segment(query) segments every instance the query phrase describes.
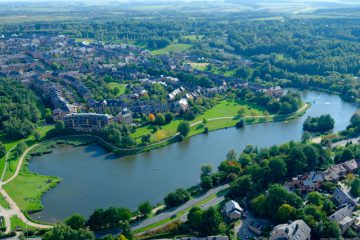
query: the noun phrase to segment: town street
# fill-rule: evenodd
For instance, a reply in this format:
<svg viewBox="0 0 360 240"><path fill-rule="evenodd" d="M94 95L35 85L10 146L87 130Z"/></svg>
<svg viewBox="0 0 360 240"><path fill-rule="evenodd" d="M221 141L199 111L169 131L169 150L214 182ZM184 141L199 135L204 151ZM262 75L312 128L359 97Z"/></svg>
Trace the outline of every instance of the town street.
<svg viewBox="0 0 360 240"><path fill-rule="evenodd" d="M229 188L228 184L215 188L212 189L202 196L198 198L192 199L179 207L175 209L168 211L167 211L156 216L145 220L137 224L132 226L131 230L134 231L148 226L163 220L170 218L175 215L185 210L189 209L200 202L211 196L220 192L221 191ZM223 196L216 196L216 197L208 202L203 204L201 208L205 209L211 206L213 206L221 202L224 198ZM174 218L174 220L186 221L187 217L187 213L179 218ZM164 226L162 225L150 230L154 230ZM164 225L165 225L169 223L165 223ZM140 232L142 233L146 232L145 230L144 232Z"/></svg>

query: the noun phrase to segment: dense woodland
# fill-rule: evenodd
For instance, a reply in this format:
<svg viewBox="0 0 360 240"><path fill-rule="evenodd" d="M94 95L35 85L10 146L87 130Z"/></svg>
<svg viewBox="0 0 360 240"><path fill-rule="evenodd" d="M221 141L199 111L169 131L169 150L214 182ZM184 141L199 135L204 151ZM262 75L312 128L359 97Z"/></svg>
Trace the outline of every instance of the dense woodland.
<svg viewBox="0 0 360 240"><path fill-rule="evenodd" d="M17 139L26 137L33 133L37 123L41 118L41 113L39 109L41 104L35 94L28 88L22 84L20 82L8 79L0 79L0 128L9 138L13 138Z"/></svg>

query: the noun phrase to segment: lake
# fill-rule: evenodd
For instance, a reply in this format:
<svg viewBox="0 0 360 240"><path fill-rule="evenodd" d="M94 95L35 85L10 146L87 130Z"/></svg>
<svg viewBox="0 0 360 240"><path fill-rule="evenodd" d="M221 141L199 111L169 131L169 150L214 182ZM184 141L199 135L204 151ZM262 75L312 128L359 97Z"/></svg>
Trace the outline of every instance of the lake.
<svg viewBox="0 0 360 240"><path fill-rule="evenodd" d="M343 101L337 96L314 91L301 91L303 100L312 104L304 116L287 122L276 122L245 126L243 129L229 128L195 136L181 142L140 154L122 157L113 154L95 144L83 147L74 147L61 145L57 146L51 154L33 157L29 165L30 170L41 174L62 177L62 182L43 196L42 200L44 207L43 211L33 214L32 217L50 222L61 220L75 213L79 213L85 216L89 216L95 208L106 208L110 206L125 207L135 210L140 203L148 200L153 204L160 202L170 192L180 187L186 188L200 183L200 168L202 164L209 163L216 167L224 160L228 150L235 149L238 153L243 150L245 146L250 144L260 147L267 147L287 142L291 140L300 140L303 132L302 126L307 116L318 116L324 114L330 114L335 120L334 132L345 129L352 115L358 108L354 105Z"/></svg>

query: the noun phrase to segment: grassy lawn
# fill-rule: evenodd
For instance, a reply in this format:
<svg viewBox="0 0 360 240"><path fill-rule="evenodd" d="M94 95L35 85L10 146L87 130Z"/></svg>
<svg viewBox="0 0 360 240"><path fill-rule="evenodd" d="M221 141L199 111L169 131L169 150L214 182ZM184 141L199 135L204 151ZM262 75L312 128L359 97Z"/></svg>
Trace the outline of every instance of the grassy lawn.
<svg viewBox="0 0 360 240"><path fill-rule="evenodd" d="M84 42L85 41L91 43L91 42L95 42L97 40L90 38L77 38L76 37L75 42Z"/></svg>
<svg viewBox="0 0 360 240"><path fill-rule="evenodd" d="M31 230L35 229L35 228L26 224L20 219L16 216L14 216L10 218L11 228L12 231L15 231L17 227L18 227L23 230Z"/></svg>
<svg viewBox="0 0 360 240"><path fill-rule="evenodd" d="M23 141L25 141L28 145L28 146L32 145L35 141L35 137L32 135L27 138L28 139L15 140L11 140L7 139L4 135L0 136L0 141L1 141L5 144L7 151L9 150L16 145ZM3 180L5 181L8 179L15 173L19 160L18 158L13 158L10 153L10 155L8 165ZM52 130L55 127L52 125L48 125L46 126L41 126L37 127L37 131L39 131L41 138L45 137L48 131ZM5 163L5 157L3 157L0 162L0 176L3 172L3 171ZM3 137L4 141L2 139Z"/></svg>
<svg viewBox="0 0 360 240"><path fill-rule="evenodd" d="M109 82L111 83L107 83L106 85L108 89L112 91L116 88L120 89L119 90L119 93L115 96L118 97L125 93L126 89L126 85L125 84L121 84L116 82Z"/></svg>
<svg viewBox="0 0 360 240"><path fill-rule="evenodd" d="M181 52L191 47L193 45L188 44L178 43L173 43L164 48L152 51L150 52L155 55L166 54L170 52Z"/></svg>
<svg viewBox="0 0 360 240"><path fill-rule="evenodd" d="M22 168L20 173L15 179L4 186L5 191L9 194L12 199L17 203L21 210L26 211L37 211L42 209L41 198L42 194L52 188L56 186L60 179L55 177L45 176L30 172L28 168L26 163Z"/></svg>
<svg viewBox="0 0 360 240"><path fill-rule="evenodd" d="M256 105L251 105L243 102L239 103L223 100L211 109L208 110L204 113L195 118L190 124L195 123L201 121L205 118L206 119L226 117L234 117L234 119L225 119L210 121L206 124L210 131L228 127L233 127L239 119L238 112L240 108L244 108L244 115L249 116L264 116L269 113L262 108ZM132 133L132 137L137 140L139 144L142 135L151 134L151 142L155 143L168 138L172 136L177 133L177 127L181 120L175 120L170 123L166 125L159 127L159 130L152 134L152 126L147 125L142 127L138 128L135 133ZM192 127L189 135L192 136L203 132L204 127L201 123L197 125Z"/></svg>
<svg viewBox="0 0 360 240"><path fill-rule="evenodd" d="M202 40L204 36L205 35L186 35L181 37L183 38L183 39L196 42Z"/></svg>
<svg viewBox="0 0 360 240"><path fill-rule="evenodd" d="M0 196L0 204L3 208L8 209L10 208L10 205L9 204L1 194Z"/></svg>
<svg viewBox="0 0 360 240"><path fill-rule="evenodd" d="M190 64L192 68L197 70L204 71L206 70L208 64L209 66L209 63L204 63L192 62L188 62L188 64Z"/></svg>

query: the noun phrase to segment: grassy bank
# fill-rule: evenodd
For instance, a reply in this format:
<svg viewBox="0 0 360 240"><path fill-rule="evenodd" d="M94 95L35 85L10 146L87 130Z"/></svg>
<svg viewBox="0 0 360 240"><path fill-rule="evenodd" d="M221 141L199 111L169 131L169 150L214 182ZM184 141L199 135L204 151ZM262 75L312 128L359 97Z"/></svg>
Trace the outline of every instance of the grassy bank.
<svg viewBox="0 0 360 240"><path fill-rule="evenodd" d="M17 229L25 231L28 230L34 230L35 228L26 224L20 219L16 216L14 216L10 218L11 230L14 231L19 230Z"/></svg>
<svg viewBox="0 0 360 240"><path fill-rule="evenodd" d="M236 123L241 117L238 112L241 108L243 112L242 115L247 116L268 116L269 114L265 109L260 107L256 105L248 104L244 102L236 102L224 100L218 103L217 105L201 114L188 123L192 124L200 122L204 119L220 118L225 117L230 117L234 116L234 119L231 120L225 119L217 121L208 122L208 126L209 130L215 130L228 127L233 127ZM150 125L147 125L137 129L135 133L132 133L132 137L140 144L142 135L151 134L150 143L156 143L165 139L169 138L177 133L177 126L183 120L176 119L168 124L161 126L157 131L153 131L154 127ZM201 133L199 130L201 124L192 127L189 136L192 136Z"/></svg>
<svg viewBox="0 0 360 240"><path fill-rule="evenodd" d="M41 198L44 193L54 187L60 182L59 178L51 176L46 176L31 172L28 169L29 157L27 157L26 161L23 165L19 174L15 179L4 186L5 191L9 194L12 199L16 202L22 211L33 212L40 211L43 207L41 202Z"/></svg>
<svg viewBox="0 0 360 240"><path fill-rule="evenodd" d="M4 134L0 134L0 139L4 144L7 151L8 152L17 145L22 142L24 142L29 146L33 145L36 141L34 134L25 139L15 140L9 138L5 135ZM19 162L19 158L13 156L12 152L10 152L7 167L5 170L4 178L3 180L5 181L11 177L15 172L17 166ZM47 133L53 129L54 129L54 125L49 125L45 126L38 126L36 130L40 133L40 141L46 137ZM5 165L6 156L4 156L4 157L0 159L0 175L3 173Z"/></svg>

